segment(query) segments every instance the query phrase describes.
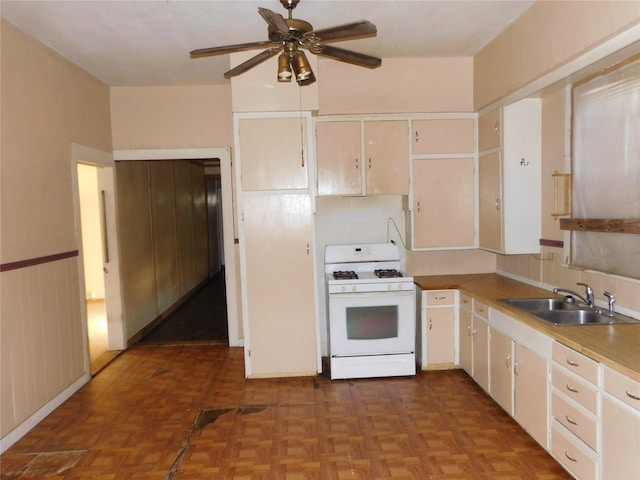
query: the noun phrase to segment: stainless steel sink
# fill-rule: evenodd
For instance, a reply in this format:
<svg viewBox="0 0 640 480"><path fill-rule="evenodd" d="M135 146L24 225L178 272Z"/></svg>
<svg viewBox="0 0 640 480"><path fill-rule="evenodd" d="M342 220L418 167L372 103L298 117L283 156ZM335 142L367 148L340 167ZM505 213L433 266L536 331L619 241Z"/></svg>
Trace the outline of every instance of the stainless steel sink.
<svg viewBox="0 0 640 480"><path fill-rule="evenodd" d="M562 299L556 298L517 298L515 299L505 299L504 302L515 307L528 311L547 311L570 309L575 309L579 307L577 305L566 302Z"/></svg>
<svg viewBox="0 0 640 480"><path fill-rule="evenodd" d="M574 309L572 310L543 311L537 311L531 312L534 316L555 324L556 325L578 325L601 324L610 324L617 323L615 319L606 315L599 314L595 311L591 310Z"/></svg>
<svg viewBox="0 0 640 480"><path fill-rule="evenodd" d="M634 323L640 325L640 321L630 317L616 313L614 317L609 316L606 311L604 313L599 309L592 309L581 303L570 303L561 298L555 297L547 298L517 298L503 299L502 302L522 310L540 319L558 326L567 325L597 325Z"/></svg>

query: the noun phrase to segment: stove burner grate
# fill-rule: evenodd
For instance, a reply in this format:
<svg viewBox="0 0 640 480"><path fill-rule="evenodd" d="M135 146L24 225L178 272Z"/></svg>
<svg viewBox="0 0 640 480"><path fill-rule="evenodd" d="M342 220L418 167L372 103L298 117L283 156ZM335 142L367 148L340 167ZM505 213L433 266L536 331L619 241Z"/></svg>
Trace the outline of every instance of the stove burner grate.
<svg viewBox="0 0 640 480"><path fill-rule="evenodd" d="M396 278L403 277L402 273L395 269L379 269L374 271L374 273L377 277L382 278Z"/></svg>
<svg viewBox="0 0 640 480"><path fill-rule="evenodd" d="M353 271L336 271L334 272L333 273L333 278L337 280L358 279L358 275Z"/></svg>

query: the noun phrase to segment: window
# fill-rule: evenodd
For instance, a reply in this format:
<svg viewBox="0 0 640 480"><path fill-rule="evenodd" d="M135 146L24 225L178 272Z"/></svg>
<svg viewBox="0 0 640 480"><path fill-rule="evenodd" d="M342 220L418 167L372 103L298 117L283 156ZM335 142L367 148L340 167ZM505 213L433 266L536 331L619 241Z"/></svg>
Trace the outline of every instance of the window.
<svg viewBox="0 0 640 480"><path fill-rule="evenodd" d="M572 264L582 267L633 278L640 278L640 158L640 56L636 56L573 87L573 125L572 134L573 168L573 198L572 202L573 230L571 237ZM580 219L582 231L576 227L575 219Z"/></svg>

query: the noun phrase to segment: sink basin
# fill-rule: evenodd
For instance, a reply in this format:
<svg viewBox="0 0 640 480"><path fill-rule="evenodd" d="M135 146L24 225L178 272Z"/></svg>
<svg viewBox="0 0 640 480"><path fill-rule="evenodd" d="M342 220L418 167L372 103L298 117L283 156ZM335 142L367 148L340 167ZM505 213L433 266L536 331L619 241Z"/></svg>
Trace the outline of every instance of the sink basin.
<svg viewBox="0 0 640 480"><path fill-rule="evenodd" d="M603 315L591 310L574 309L572 310L540 311L536 311L530 312L535 316L556 325L577 325L600 324L609 324L616 323L615 319L605 315Z"/></svg>
<svg viewBox="0 0 640 480"><path fill-rule="evenodd" d="M515 298L513 299L505 299L504 302L517 308L528 311L550 311L570 309L575 309L579 307L575 304L567 303L563 299L555 298Z"/></svg>

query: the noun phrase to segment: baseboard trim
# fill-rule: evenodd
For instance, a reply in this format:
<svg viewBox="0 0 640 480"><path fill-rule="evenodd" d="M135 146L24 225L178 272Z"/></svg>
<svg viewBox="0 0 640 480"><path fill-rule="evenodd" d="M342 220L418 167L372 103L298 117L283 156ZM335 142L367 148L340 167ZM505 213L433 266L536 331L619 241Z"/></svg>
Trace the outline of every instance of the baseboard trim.
<svg viewBox="0 0 640 480"><path fill-rule="evenodd" d="M77 380L38 410L4 437L0 441L0 454L2 454L17 442L23 437L47 416L67 400L83 386L90 381L91 377L89 373L85 373Z"/></svg>

